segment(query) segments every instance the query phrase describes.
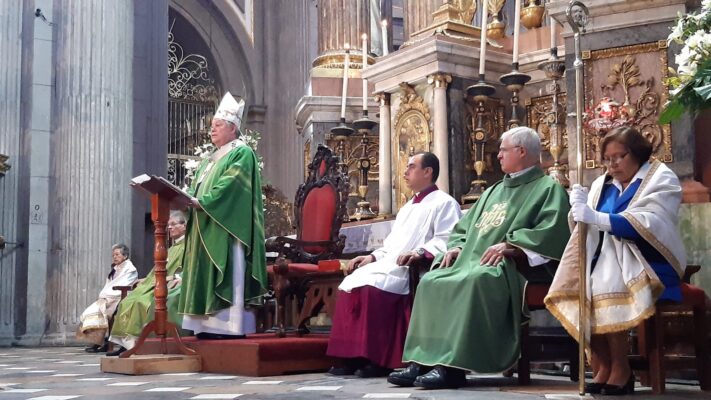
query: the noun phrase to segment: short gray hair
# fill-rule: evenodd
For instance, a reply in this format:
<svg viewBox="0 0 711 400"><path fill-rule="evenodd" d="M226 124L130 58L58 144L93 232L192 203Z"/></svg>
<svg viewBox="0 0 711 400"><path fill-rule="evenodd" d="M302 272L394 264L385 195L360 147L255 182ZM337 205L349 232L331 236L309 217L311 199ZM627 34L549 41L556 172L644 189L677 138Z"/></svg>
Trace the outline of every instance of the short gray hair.
<svg viewBox="0 0 711 400"><path fill-rule="evenodd" d="M186 223L186 217L184 213L182 211L178 210L174 210L170 212L169 220L172 219L177 220L179 223L184 224Z"/></svg>
<svg viewBox="0 0 711 400"><path fill-rule="evenodd" d="M112 252L117 249L120 250L121 253L124 257L129 258L130 256L130 251L128 246L124 244L120 243L112 246Z"/></svg>
<svg viewBox="0 0 711 400"><path fill-rule="evenodd" d="M541 146L540 137L536 131L528 127L522 126L513 128L503 133L501 137L501 142L507 137L514 146L520 146L526 149L531 158L540 159Z"/></svg>

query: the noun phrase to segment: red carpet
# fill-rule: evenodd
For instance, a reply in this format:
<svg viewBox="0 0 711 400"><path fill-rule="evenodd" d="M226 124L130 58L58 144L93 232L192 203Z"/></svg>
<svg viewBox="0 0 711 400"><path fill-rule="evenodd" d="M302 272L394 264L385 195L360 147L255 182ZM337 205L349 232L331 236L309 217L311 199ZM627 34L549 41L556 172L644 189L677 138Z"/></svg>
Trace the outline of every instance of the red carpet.
<svg viewBox="0 0 711 400"><path fill-rule="evenodd" d="M260 377L295 373L325 371L336 361L325 354L328 342L328 335L310 334L301 337L295 336L288 336L284 338L278 338L274 333L249 335L246 339L228 340L198 340L194 337L187 337L183 338L184 343L195 350L202 356L204 372L220 373ZM160 343L158 339L153 338L147 340L137 354L160 354ZM173 354L178 352L173 339L168 339L168 353Z"/></svg>

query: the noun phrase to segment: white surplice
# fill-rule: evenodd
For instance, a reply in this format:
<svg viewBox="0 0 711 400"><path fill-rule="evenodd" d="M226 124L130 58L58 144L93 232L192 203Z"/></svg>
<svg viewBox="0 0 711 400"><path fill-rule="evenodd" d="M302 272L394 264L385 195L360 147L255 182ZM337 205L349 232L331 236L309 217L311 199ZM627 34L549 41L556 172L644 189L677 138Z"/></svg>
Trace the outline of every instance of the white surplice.
<svg viewBox="0 0 711 400"><path fill-rule="evenodd" d="M424 197L421 202L414 204L412 199L403 206L398 213L391 232L385 239L381 249L375 250L372 254L377 260L358 269L345 278L339 287L341 291L349 292L357 287L371 286L387 292L404 295L409 293L409 278L408 267L396 265L397 258L404 252L422 248L435 256L447 249L447 240L452 229L459 220L461 215L460 205L448 194L439 190L435 190Z"/></svg>
<svg viewBox="0 0 711 400"><path fill-rule="evenodd" d="M113 267L114 272L112 278L107 280L99 295L99 299L85 309L80 318L81 323L80 330L83 334L92 329L104 329L108 328L108 320L114 313L121 299L121 291L117 290L113 290L113 286L130 286L135 282L138 276L137 271L131 260L127 259L123 263Z"/></svg>
<svg viewBox="0 0 711 400"><path fill-rule="evenodd" d="M253 312L244 308L244 285L245 255L243 246L239 241L235 240L232 245L230 256L233 270L233 292L232 305L213 314L209 315L183 315L182 329L191 330L195 333L207 332L216 334L239 335L251 334L256 332L256 318Z"/></svg>

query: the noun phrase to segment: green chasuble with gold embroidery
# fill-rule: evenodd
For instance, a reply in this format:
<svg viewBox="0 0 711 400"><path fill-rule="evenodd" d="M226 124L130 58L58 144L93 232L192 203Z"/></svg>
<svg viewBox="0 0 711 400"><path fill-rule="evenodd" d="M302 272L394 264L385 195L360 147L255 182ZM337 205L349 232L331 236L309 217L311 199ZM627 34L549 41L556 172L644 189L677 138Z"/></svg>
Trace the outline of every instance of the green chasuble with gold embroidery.
<svg viewBox="0 0 711 400"><path fill-rule="evenodd" d="M233 298L233 271L230 252L234 240L238 240L243 245L245 254L244 303L255 303L266 292L267 280L265 252L263 207L260 175L256 156L252 149L238 139L218 149L209 159L205 159L199 166L189 192L199 200L202 210L191 208L187 224L186 245L183 262L182 291L179 303L179 313L194 315L208 315L231 306Z"/></svg>
<svg viewBox="0 0 711 400"><path fill-rule="evenodd" d="M520 331L524 313L523 294L525 281L512 261L506 258L496 266L482 266L478 261L489 246L505 242L520 248L530 250L550 259L559 260L570 235L567 220L569 209L567 195L563 187L544 174L539 167L534 168L514 178L508 176L484 192L479 200L454 227L448 242L448 249L459 247L463 250L450 268L435 269L425 274L418 286L404 351L403 360L407 362L413 361L425 365L444 365L484 373L500 372L509 368L517 361L520 351ZM437 267L441 259L441 254L432 266Z"/></svg>
<svg viewBox="0 0 711 400"><path fill-rule="evenodd" d="M111 337L139 336L144 326L154 319L154 304L155 273L153 269L140 284L123 299L119 304L111 332ZM184 247L184 240L169 248L165 275L170 276L180 271ZM180 292L180 285L170 290L167 298L168 320L180 327L183 319L177 312L177 305L175 301Z"/></svg>

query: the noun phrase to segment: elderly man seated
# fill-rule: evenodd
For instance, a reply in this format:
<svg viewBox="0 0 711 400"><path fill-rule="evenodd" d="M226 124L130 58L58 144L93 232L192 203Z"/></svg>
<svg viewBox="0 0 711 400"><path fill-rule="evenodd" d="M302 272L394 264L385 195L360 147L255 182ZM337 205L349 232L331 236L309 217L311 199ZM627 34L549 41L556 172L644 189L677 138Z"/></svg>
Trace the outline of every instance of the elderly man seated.
<svg viewBox="0 0 711 400"><path fill-rule="evenodd" d="M505 177L488 189L453 229L448 241L446 254L434 260L433 270L425 274L418 287L402 360L411 363L404 371L391 373L387 381L402 386L419 386L427 389L456 388L466 384L466 370L492 374L506 370L516 363L520 353L520 333L524 308L523 293L526 282L511 257L518 252L524 252L531 266L541 265L552 259L559 259L570 235L567 222L568 202L565 190L539 167L540 141L538 134L530 128L518 127L503 133L498 156Z"/></svg>
<svg viewBox="0 0 711 400"><path fill-rule="evenodd" d="M123 244L117 244L112 247L112 265L104 286L100 292L98 300L91 304L82 314L80 318L81 322L77 332L77 339L94 343L94 345L85 349L88 352L103 352L107 350L108 344L106 337L110 321L121 299L121 291L113 290L113 286L125 286L132 285L137 278L137 270L129 258L129 248Z"/></svg>
<svg viewBox="0 0 711 400"><path fill-rule="evenodd" d="M111 331L110 341L120 345L119 349L107 354L107 356L116 356L129 349L133 348L144 326L154 319L154 292L156 280L155 271L151 271L135 288L119 305ZM168 221L167 228L172 244L168 251L166 270L169 291L167 298L168 320L181 327L182 316L177 313L177 303L180 292L180 278L178 273L181 269L184 247L184 240L186 228L186 217L181 211L173 211Z"/></svg>

